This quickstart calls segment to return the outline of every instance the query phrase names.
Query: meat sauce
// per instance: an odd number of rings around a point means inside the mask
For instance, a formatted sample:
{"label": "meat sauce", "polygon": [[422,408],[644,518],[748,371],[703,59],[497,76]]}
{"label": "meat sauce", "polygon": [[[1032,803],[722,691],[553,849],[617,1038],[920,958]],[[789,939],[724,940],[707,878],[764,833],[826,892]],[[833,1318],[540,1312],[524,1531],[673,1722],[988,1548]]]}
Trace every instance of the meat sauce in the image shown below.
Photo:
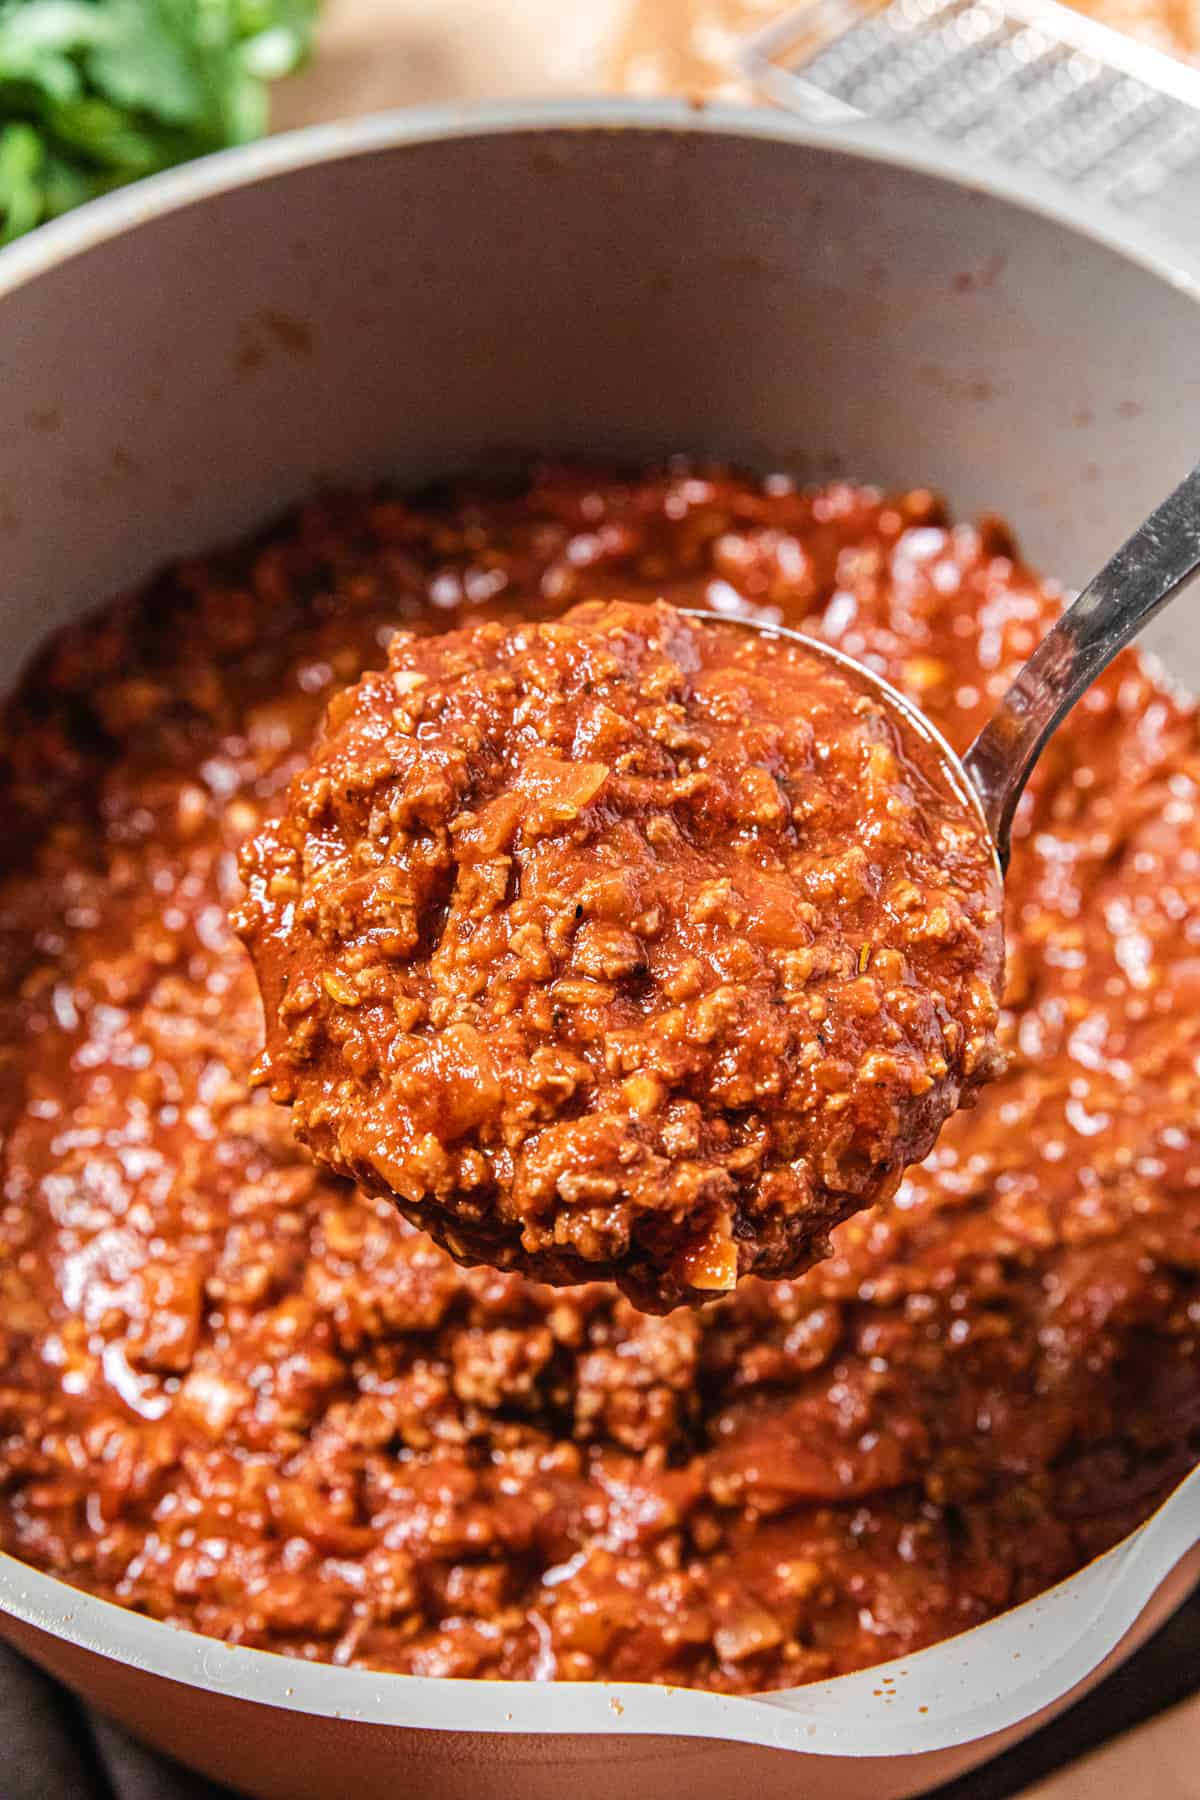
{"label": "meat sauce", "polygon": [[863,674],[791,639],[689,617],[669,606],[593,601],[557,620],[392,638],[387,666],[334,698],[310,764],[292,781],[282,815],[249,844],[242,864],[250,895],[239,916],[265,1001],[270,1097],[290,1104],[298,1138],[340,1175],[387,1197],[457,1256],[564,1284],[605,1277],[648,1312],[712,1298],[746,1275],[795,1276],[828,1252],[831,1227],[895,1190],[905,1166],[927,1156],[944,1121],[997,1067],[994,1033],[1002,960],[999,874],[985,825],[942,748]]}
{"label": "meat sauce", "polygon": [[811,493],[683,466],[644,475],[547,467],[515,495],[462,488],[409,503],[377,494],[318,500],[252,544],[184,563],[53,640],[7,706],[0,735],[6,826],[0,882],[0,1543],[28,1562],[155,1618],[297,1656],[443,1676],[644,1678],[741,1692],[805,1682],[913,1651],[1040,1591],[1141,1521],[1193,1463],[1200,1433],[1200,727],[1194,710],[1126,654],[1088,696],[1048,751],[1021,813],[1007,892],[1008,987],[999,1033],[1010,1063],[881,1208],[838,1227],[831,1257],[799,1281],[746,1281],[714,1305],[651,1318],[603,1282],[566,1290],[455,1263],[380,1201],[318,1168],[294,1142],[286,1111],[249,1085],[264,1026],[250,961],[230,929],[238,846],[280,810],[333,692],[383,662],[394,630],[441,630],[485,617],[545,617],[591,597],[671,601],[786,620],[868,660],[915,698],[961,751],[1058,607],[997,525],[951,526],[927,493],[888,497],[839,483]]}

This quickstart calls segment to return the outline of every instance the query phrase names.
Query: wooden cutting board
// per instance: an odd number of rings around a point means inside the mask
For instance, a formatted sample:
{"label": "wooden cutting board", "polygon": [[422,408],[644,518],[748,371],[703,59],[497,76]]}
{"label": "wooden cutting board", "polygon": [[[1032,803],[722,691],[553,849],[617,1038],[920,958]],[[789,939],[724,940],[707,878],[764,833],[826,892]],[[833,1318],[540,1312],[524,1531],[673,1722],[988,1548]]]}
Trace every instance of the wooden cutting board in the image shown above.
{"label": "wooden cutting board", "polygon": [[[450,98],[475,99],[620,88],[635,92],[743,97],[728,67],[729,46],[741,36],[765,24],[782,10],[781,0],[326,0],[319,54],[309,69],[276,89],[275,120],[280,127]],[[1081,9],[1158,44],[1200,57],[1200,0],[1075,0]]]}

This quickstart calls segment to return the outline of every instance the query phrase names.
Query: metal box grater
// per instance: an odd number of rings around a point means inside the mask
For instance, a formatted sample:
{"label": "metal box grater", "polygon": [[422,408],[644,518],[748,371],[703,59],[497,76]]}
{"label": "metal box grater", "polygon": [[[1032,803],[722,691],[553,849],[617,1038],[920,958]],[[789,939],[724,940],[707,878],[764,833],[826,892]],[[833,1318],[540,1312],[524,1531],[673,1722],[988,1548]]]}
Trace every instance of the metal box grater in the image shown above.
{"label": "metal box grater", "polygon": [[1121,207],[1141,209],[1153,195],[1169,201],[1161,223],[1200,244],[1200,71],[1049,0],[811,0],[747,41],[740,56],[743,71],[763,95],[818,121],[867,116],[955,143],[958,148],[1014,166],[1031,167]]}

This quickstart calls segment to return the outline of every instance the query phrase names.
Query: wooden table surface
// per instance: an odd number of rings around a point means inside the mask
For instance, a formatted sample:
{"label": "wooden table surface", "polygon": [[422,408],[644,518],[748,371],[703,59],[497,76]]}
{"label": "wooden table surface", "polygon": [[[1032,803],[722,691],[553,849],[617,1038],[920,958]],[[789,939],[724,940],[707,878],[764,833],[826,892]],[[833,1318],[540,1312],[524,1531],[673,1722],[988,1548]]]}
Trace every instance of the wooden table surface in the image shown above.
{"label": "wooden table surface", "polygon": [[[428,101],[585,92],[621,86],[647,92],[671,83],[712,91],[722,85],[717,72],[728,34],[775,11],[776,0],[654,0],[630,7],[629,0],[326,0],[317,56],[308,69],[276,89],[275,123],[281,128]],[[1198,1694],[1026,1790],[1023,1800],[1200,1800],[1200,1701]],[[699,45],[689,37],[687,27],[700,10],[706,15]]]}

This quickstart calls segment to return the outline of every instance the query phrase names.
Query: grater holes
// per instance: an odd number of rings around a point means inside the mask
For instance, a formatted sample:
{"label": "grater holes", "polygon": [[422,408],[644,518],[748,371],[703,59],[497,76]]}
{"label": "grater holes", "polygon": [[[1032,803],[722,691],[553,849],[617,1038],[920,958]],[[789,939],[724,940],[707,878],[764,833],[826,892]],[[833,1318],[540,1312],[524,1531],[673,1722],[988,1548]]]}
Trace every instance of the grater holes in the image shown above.
{"label": "grater holes", "polygon": [[[1085,186],[1127,205],[1145,196],[1200,157],[1200,77],[1044,0],[894,0],[865,15],[845,0],[816,0],[764,35],[762,55],[771,56],[772,90],[783,99],[789,74],[799,95],[824,94],[844,107],[1015,164],[1032,164],[1063,182]],[[805,28],[804,49],[797,55],[800,25]]]}

